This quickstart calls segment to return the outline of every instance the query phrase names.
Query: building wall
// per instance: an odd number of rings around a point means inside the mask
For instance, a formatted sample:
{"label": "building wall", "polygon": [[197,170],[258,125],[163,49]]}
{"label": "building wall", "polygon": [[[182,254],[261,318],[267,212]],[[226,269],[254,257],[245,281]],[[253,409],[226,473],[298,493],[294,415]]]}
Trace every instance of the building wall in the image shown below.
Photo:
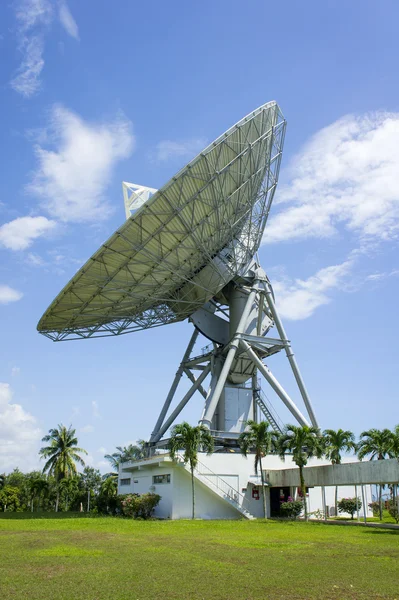
{"label": "building wall", "polygon": [[[172,519],[191,518],[191,476],[184,466],[165,461],[161,456],[159,461],[155,460],[152,464],[140,464],[140,468],[132,466],[120,470],[119,481],[123,478],[131,478],[130,486],[118,486],[118,494],[155,492],[161,496],[161,500],[153,515],[159,518],[168,518]],[[204,464],[204,470],[210,479],[218,476],[238,491],[244,499],[244,506],[254,517],[263,518],[263,504],[260,477],[254,474],[254,455],[249,455],[247,459],[239,453],[216,453],[209,456],[199,452],[199,468]],[[233,519],[242,518],[242,515],[203,483],[195,479],[196,497],[196,517],[207,519]],[[284,462],[278,456],[270,455],[262,460],[263,471],[296,469],[289,455]],[[309,488],[308,501],[309,513],[323,509],[322,487]],[[355,496],[355,486],[339,486],[338,498]],[[335,499],[335,486],[325,487],[327,506],[334,507]],[[171,483],[153,484],[153,475],[170,474]],[[330,464],[326,459],[313,459],[308,462],[310,466]],[[364,486],[366,510],[368,502],[372,500],[370,486]],[[270,516],[270,488],[265,488],[267,509],[267,515]],[[362,498],[360,485],[357,487],[357,495]],[[254,496],[254,490],[258,491],[258,500]],[[291,487],[292,493],[296,493],[296,487]],[[281,482],[286,479],[282,475]],[[213,472],[212,476],[207,469]],[[350,457],[349,462],[353,462]],[[367,510],[367,514],[372,514]]]}
{"label": "building wall", "polygon": [[[235,519],[242,518],[242,515],[229,504],[212,491],[201,482],[195,479],[195,514],[196,518],[207,519]],[[192,514],[192,501],[191,474],[182,466],[177,466],[174,470],[173,503],[173,519],[191,518]]]}

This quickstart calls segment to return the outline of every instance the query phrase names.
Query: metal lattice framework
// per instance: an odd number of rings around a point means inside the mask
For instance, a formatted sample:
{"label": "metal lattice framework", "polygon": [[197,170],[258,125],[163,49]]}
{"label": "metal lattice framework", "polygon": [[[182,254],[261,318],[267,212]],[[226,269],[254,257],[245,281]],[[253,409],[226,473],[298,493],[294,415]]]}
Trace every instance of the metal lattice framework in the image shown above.
{"label": "metal lattice framework", "polygon": [[69,282],[45,312],[38,325],[39,332],[56,341],[122,334],[183,320],[201,307],[216,294],[246,266],[259,247],[277,183],[285,131],[285,121],[277,104],[270,101],[240,121],[208,147],[147,201],[110,237]]}

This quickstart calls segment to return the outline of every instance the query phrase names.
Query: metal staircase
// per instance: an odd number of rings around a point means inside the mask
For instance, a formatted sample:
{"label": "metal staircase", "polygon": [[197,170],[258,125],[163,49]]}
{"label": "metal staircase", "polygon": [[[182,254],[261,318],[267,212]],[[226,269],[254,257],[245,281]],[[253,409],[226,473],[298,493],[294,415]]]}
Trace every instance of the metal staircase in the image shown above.
{"label": "metal staircase", "polygon": [[256,403],[265,417],[270,424],[273,429],[276,433],[282,433],[284,426],[282,422],[274,410],[270,402],[264,393],[259,387],[254,390],[254,398]]}
{"label": "metal staircase", "polygon": [[[194,470],[194,477],[208,487],[212,491],[232,506],[243,516],[249,520],[256,519],[245,506],[248,505],[248,500],[237,490],[205,465],[198,460],[197,466]],[[191,474],[189,464],[184,464],[185,469]]]}

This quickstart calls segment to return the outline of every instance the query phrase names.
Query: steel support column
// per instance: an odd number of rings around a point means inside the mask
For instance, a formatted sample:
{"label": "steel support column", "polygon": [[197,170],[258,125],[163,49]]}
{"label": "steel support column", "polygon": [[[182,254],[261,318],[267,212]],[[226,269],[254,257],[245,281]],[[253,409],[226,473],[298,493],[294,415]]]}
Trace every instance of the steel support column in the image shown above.
{"label": "steel support column", "polygon": [[312,425],[318,429],[320,429],[308,394],[292,349],[290,342],[287,337],[281,320],[274,303],[271,287],[268,282],[265,282],[265,294],[266,300],[273,317],[277,329],[281,339],[285,342],[285,351],[295,378],[305,405],[309,415]]}
{"label": "steel support column", "polygon": [[199,388],[206,377],[210,373],[210,363],[204,370],[190,389],[185,395],[181,401],[174,410],[166,421],[159,430],[157,434],[153,435],[152,442],[154,443],[158,442],[183,409],[195,392]]}
{"label": "steel support column", "polygon": [[155,441],[155,437],[158,433],[161,427],[171,403],[181,378],[184,371],[184,362],[187,361],[191,354],[193,348],[197,339],[199,332],[196,330],[194,330],[179,367],[177,371],[173,382],[160,414],[157,421],[150,439],[150,443]]}
{"label": "steel support column", "polygon": [[[228,352],[218,381],[203,417],[201,418],[200,423],[210,428],[213,416],[221,394],[225,385],[227,377],[239,346],[240,342],[238,338],[234,337],[232,341]],[[246,328],[248,319],[258,290],[253,287],[249,295],[236,330],[236,335],[244,332]]]}
{"label": "steel support column", "polygon": [[241,339],[241,343],[247,354],[251,359],[276,393],[281,399],[296,419],[300,424],[309,426],[309,423],[296,406],[284,389],[268,368],[263,363],[251,348],[247,342]]}

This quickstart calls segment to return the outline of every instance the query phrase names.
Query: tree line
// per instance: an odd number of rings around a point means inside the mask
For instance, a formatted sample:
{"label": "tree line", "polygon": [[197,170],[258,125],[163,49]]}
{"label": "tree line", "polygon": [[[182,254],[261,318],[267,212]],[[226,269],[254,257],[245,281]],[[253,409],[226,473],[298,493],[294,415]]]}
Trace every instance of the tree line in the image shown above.
{"label": "tree line", "polygon": [[[114,512],[118,504],[117,493],[118,473],[119,463],[128,460],[134,460],[144,456],[144,442],[140,440],[137,446],[131,444],[126,447],[117,447],[116,452],[105,457],[110,463],[112,471],[102,475],[98,469],[85,465],[83,457],[88,452],[79,446],[75,428],[59,425],[41,439],[47,444],[39,450],[40,457],[46,461],[42,470],[23,473],[17,468],[7,475],[0,473],[0,511],[20,511],[43,512],[74,511],[106,513]],[[82,472],[78,472],[77,465],[83,467]]]}

